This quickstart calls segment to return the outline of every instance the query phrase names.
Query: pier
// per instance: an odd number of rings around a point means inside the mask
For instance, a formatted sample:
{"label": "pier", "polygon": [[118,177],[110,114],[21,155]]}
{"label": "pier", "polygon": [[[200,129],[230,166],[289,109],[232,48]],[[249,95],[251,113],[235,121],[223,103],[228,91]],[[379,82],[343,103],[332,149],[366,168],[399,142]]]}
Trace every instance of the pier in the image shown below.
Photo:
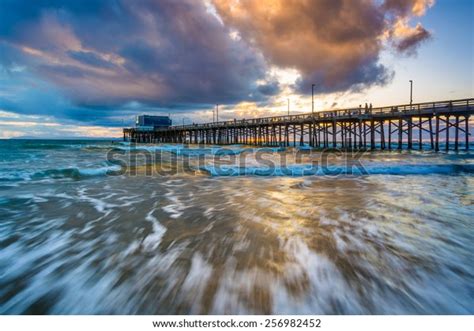
{"label": "pier", "polygon": [[474,98],[467,99],[419,103],[375,108],[369,107],[361,107],[284,116],[245,119],[199,124],[172,126],[168,128],[157,128],[153,130],[141,130],[137,128],[127,128],[123,130],[124,140],[136,143],[172,143],[225,145],[230,144],[238,144],[268,146],[302,146],[306,144],[315,148],[372,149],[430,149],[438,151],[444,143],[443,149],[450,150],[469,149],[469,117],[474,114]]}

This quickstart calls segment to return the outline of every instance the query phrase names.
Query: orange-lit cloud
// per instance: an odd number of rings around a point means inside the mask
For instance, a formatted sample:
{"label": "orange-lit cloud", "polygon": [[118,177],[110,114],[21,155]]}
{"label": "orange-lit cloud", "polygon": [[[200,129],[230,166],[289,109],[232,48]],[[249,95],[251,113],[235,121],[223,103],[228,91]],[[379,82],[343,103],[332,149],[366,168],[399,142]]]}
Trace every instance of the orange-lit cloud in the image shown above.
{"label": "orange-lit cloud", "polygon": [[416,46],[422,42],[427,40],[431,38],[431,33],[428,31],[419,23],[414,27],[410,27],[406,19],[400,19],[395,25],[391,33],[392,38],[394,46],[398,51],[402,53],[413,54],[416,50]]}
{"label": "orange-lit cloud", "polygon": [[397,15],[402,16],[412,15],[419,16],[423,16],[429,8],[435,4],[435,0],[385,0],[383,4],[383,8],[388,11],[394,11]]}
{"label": "orange-lit cloud", "polygon": [[[271,63],[279,67],[295,68],[303,75],[300,84],[303,91],[308,91],[315,82],[319,91],[347,90],[355,87],[386,83],[390,78],[390,73],[379,62],[379,55],[384,45],[383,40],[389,31],[389,37],[396,38],[396,49],[403,52],[411,51],[422,41],[429,37],[429,32],[420,25],[408,30],[407,22],[412,17],[423,15],[429,7],[434,4],[434,0],[387,0],[380,6],[376,1],[366,0],[355,1],[351,0],[332,1],[322,0],[279,0],[265,1],[213,0],[214,5],[223,22],[238,31],[239,35],[260,50]],[[400,22],[404,22],[405,34],[400,33]]]}
{"label": "orange-lit cloud", "polygon": [[378,65],[377,60],[382,46],[378,38],[384,28],[384,18],[372,1],[315,1],[285,0],[263,1],[238,1],[217,0],[213,2],[224,23],[238,30],[241,36],[263,52],[266,58],[278,67],[295,68],[302,74],[304,80],[311,78],[319,83],[318,90],[336,90],[349,88],[355,84],[382,82],[387,78],[384,68]]}

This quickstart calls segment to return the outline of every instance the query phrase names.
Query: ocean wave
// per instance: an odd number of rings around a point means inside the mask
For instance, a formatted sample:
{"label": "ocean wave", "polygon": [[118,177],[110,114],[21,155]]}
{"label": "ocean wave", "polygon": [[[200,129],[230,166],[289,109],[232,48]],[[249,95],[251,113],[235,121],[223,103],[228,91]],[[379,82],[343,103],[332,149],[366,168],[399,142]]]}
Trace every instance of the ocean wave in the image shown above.
{"label": "ocean wave", "polygon": [[107,166],[95,168],[79,168],[71,167],[73,168],[50,169],[38,172],[37,172],[31,176],[31,179],[41,179],[46,178],[61,179],[68,178],[72,179],[77,180],[89,177],[99,177],[109,175],[113,175],[120,171],[121,167],[117,165],[112,166]]}
{"label": "ocean wave", "polygon": [[23,172],[14,172],[16,173],[8,172],[4,172],[0,171],[0,182],[15,182],[29,179],[29,175],[27,173]]}
{"label": "ocean wave", "polygon": [[22,146],[23,149],[32,150],[56,150],[69,149],[73,147],[71,145],[61,144],[49,144],[40,143],[36,144],[26,144]]}
{"label": "ocean wave", "polygon": [[10,150],[42,150],[46,151],[51,150],[67,150],[72,149],[95,150],[99,150],[117,147],[123,145],[117,142],[101,141],[89,141],[85,140],[81,141],[65,140],[47,140],[49,141],[41,140],[13,140],[8,146],[0,145],[0,149],[3,148],[7,148]]}
{"label": "ocean wave", "polygon": [[238,155],[244,153],[254,153],[261,152],[276,153],[285,151],[287,149],[283,147],[270,147],[252,148],[244,147],[241,145],[231,145],[223,147],[219,146],[205,147],[200,148],[196,147],[190,147],[183,145],[125,145],[123,146],[115,146],[114,149],[125,151],[145,151],[154,153],[157,152],[165,152],[181,156],[195,156],[214,155],[218,156],[233,155]]}
{"label": "ocean wave", "polygon": [[243,167],[232,165],[208,165],[200,168],[212,176],[252,176],[285,177],[322,176],[336,176],[340,175],[344,176],[387,175],[401,176],[414,175],[455,175],[463,173],[474,174],[474,165],[458,164],[432,164],[386,165],[370,165],[362,167],[338,166],[320,167],[316,165],[306,164],[293,164],[295,165],[279,166],[274,167],[264,166]]}
{"label": "ocean wave", "polygon": [[119,151],[123,149],[119,146],[109,145],[87,145],[89,146],[84,146],[83,145],[82,150],[89,151],[107,151],[112,150]]}
{"label": "ocean wave", "polygon": [[40,140],[36,141],[29,141],[13,141],[10,148],[21,150],[59,150],[81,148],[83,147],[85,143],[75,143],[72,141],[44,141]]}

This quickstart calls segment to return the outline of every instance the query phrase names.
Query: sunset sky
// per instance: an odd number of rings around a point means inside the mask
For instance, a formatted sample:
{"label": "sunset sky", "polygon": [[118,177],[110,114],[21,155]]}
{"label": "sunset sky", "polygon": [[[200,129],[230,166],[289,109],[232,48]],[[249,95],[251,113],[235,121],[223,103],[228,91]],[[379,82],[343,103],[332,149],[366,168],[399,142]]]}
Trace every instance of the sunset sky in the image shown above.
{"label": "sunset sky", "polygon": [[350,107],[369,102],[379,106],[409,102],[409,80],[414,79],[414,102],[474,97],[474,0],[262,0],[258,1],[230,0],[88,0],[81,1],[39,0],[0,0],[0,138],[23,137],[65,137],[82,136],[105,137],[120,136],[122,127],[131,125],[136,114],[170,114],[175,124],[211,121],[214,105],[219,102],[221,120],[285,114],[289,98],[292,113],[311,112],[311,84],[315,84],[315,110]]}

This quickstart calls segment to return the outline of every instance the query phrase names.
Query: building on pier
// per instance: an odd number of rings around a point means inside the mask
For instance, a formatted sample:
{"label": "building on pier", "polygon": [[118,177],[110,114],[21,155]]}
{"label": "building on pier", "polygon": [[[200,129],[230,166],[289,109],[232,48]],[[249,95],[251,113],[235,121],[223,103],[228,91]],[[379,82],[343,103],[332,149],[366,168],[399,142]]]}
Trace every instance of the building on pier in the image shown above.
{"label": "building on pier", "polygon": [[136,117],[135,128],[140,131],[152,131],[158,129],[164,129],[169,128],[172,124],[170,117],[166,116],[143,115],[140,115]]}

